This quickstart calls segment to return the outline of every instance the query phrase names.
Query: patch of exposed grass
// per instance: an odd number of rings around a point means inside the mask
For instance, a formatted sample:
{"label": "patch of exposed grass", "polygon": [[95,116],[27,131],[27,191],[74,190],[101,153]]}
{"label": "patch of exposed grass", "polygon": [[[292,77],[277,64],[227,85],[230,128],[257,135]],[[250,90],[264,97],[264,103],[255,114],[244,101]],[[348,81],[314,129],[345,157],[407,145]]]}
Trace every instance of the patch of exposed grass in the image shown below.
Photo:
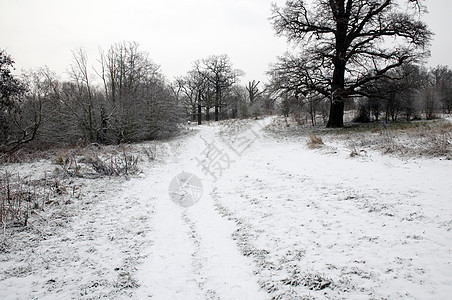
{"label": "patch of exposed grass", "polygon": [[349,123],[343,128],[330,129],[322,127],[300,126],[292,124],[288,128],[281,119],[276,119],[271,125],[267,126],[266,130],[278,138],[289,138],[294,139],[308,137],[308,146],[311,148],[318,148],[321,144],[310,138],[322,136],[322,143],[326,141],[334,140],[345,143],[350,150],[352,157],[365,153],[369,150],[375,150],[384,154],[399,155],[409,157],[417,157],[421,156],[430,157],[445,157],[452,160],[452,123],[443,119],[439,119],[428,121],[402,121],[387,123],[379,122],[375,122],[363,124],[353,123]]}
{"label": "patch of exposed grass", "polygon": [[413,130],[426,129],[437,126],[447,121],[443,120],[437,120],[433,121],[401,121],[385,123],[383,122],[375,122],[363,124],[352,123],[347,125],[342,129],[337,131],[337,133],[362,132],[370,132],[374,133],[383,130]]}
{"label": "patch of exposed grass", "polygon": [[345,141],[353,153],[363,149],[373,149],[385,154],[400,155],[410,157],[426,156],[427,157],[441,157],[451,158],[452,150],[452,124],[445,120],[437,120],[433,121],[409,122],[382,124],[377,124],[349,129],[348,127],[342,131],[330,136],[334,139],[341,139]]}

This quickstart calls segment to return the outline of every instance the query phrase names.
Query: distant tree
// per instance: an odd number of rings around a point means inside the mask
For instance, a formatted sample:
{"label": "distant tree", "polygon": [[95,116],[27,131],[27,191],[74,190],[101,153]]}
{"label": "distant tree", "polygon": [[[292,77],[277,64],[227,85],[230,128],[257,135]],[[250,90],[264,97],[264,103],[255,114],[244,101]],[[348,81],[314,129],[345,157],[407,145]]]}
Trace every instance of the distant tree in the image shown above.
{"label": "distant tree", "polygon": [[263,95],[265,94],[266,90],[267,89],[260,90],[259,87],[260,81],[253,80],[253,81],[248,83],[248,85],[246,89],[248,93],[248,97],[250,102],[250,110],[251,114],[255,117],[257,117],[262,114],[265,109],[265,103]]}
{"label": "distant tree", "polygon": [[6,122],[7,133],[2,140],[2,151],[12,151],[43,136],[46,126],[49,125],[50,117],[56,115],[55,108],[52,104],[56,90],[54,74],[47,68],[40,68],[35,70],[24,72],[20,77],[21,85],[26,88],[26,93],[21,94],[19,99],[15,99],[14,103],[6,108],[6,116],[4,119]]}
{"label": "distant tree", "polygon": [[188,89],[188,84],[185,77],[176,77],[171,84],[171,88],[174,95],[180,104],[184,107],[186,111],[186,115],[190,116],[191,120],[194,121],[196,120],[196,110],[195,93]]}
{"label": "distant tree", "polygon": [[439,98],[438,91],[431,85],[427,85],[423,90],[421,94],[421,95],[423,102],[423,108],[425,115],[426,120],[430,120],[434,118],[438,107],[439,107]]}
{"label": "distant tree", "polygon": [[243,75],[243,71],[233,68],[230,58],[226,55],[214,55],[195,63],[199,74],[207,80],[214,94],[215,121],[219,121],[220,111],[221,109],[226,106],[225,97],[229,89],[238,81],[239,77]]}
{"label": "distant tree", "polygon": [[418,95],[419,104],[423,112],[426,119],[433,119],[437,113],[441,111],[442,90],[441,87],[441,72],[438,68],[434,68],[428,71],[427,68],[422,68],[422,80],[419,85],[421,89]]}
{"label": "distant tree", "polygon": [[324,98],[318,95],[314,95],[312,96],[306,97],[305,101],[307,105],[305,105],[305,109],[309,116],[312,125],[317,125],[317,116],[318,112],[323,113],[322,108],[323,110]]}
{"label": "distant tree", "polygon": [[436,90],[444,112],[447,113],[452,113],[452,71],[446,66],[442,66],[438,65],[430,71],[433,81]]}
{"label": "distant tree", "polygon": [[[72,51],[73,57],[73,63],[71,64],[68,72],[72,81],[77,87],[78,106],[83,110],[81,114],[76,116],[80,118],[79,122],[84,125],[88,133],[88,138],[90,142],[93,142],[95,138],[95,119],[94,94],[92,90],[92,77],[89,72],[88,59],[86,51],[82,48],[78,48]],[[71,111],[75,111],[74,107]]]}
{"label": "distant tree", "polygon": [[232,109],[232,113],[231,117],[234,118],[240,117],[241,118],[245,118],[249,117],[251,113],[250,109],[251,103],[249,99],[249,94],[247,87],[237,84],[232,87],[230,98],[231,97],[230,101]]}
{"label": "distant tree", "polygon": [[276,101],[278,97],[269,89],[269,85],[267,84],[265,88],[265,92],[261,95],[262,99],[262,103],[263,113],[268,114],[273,113],[275,108]]}
{"label": "distant tree", "polygon": [[260,81],[253,80],[252,82],[249,82],[247,87],[246,88],[247,92],[248,90],[249,99],[251,103],[254,103],[258,97],[262,95],[265,91],[265,89],[261,91],[259,90],[258,86],[260,83]]}
{"label": "distant tree", "polygon": [[360,103],[360,114],[357,119],[366,120],[370,121],[370,113],[377,122],[381,113],[385,112],[385,121],[396,121],[400,114],[404,114],[409,121],[416,112],[416,96],[422,89],[427,78],[421,68],[415,65],[405,64],[387,72],[386,76],[377,81],[370,82],[362,88],[361,92],[367,95],[366,99]]}
{"label": "distant tree", "polygon": [[27,94],[24,109],[28,110],[27,116],[33,115],[33,118],[25,117],[29,120],[34,119],[40,122],[39,132],[37,132],[37,141],[42,145],[62,144],[65,143],[70,144],[78,140],[81,136],[79,128],[79,124],[73,117],[61,100],[63,99],[63,84],[60,80],[55,72],[46,67],[40,67],[29,71],[23,74],[24,81],[26,81],[29,91]]}
{"label": "distant tree", "polygon": [[28,90],[27,83],[12,74],[12,70],[14,70],[14,61],[8,53],[4,50],[0,50],[0,151],[8,151],[22,144],[27,143],[34,139],[41,122],[39,113],[34,120],[31,115],[29,120],[25,117],[24,108],[26,105],[24,102],[25,96]]}
{"label": "distant tree", "polygon": [[106,130],[109,134],[108,139],[117,142],[128,142],[149,139],[169,134],[177,129],[177,124],[180,120],[180,108],[174,94],[166,83],[158,65],[151,60],[148,53],[139,49],[139,44],[134,42],[123,42],[112,45],[106,53],[102,52],[100,57],[101,69],[98,73],[103,82],[106,101],[102,121],[106,126]]}
{"label": "distant tree", "polygon": [[283,93],[280,95],[279,96],[281,100],[279,104],[279,112],[286,118],[290,116],[290,113],[294,106],[293,106],[291,102],[292,98],[290,93],[288,92],[284,93]]}
{"label": "distant tree", "polygon": [[288,40],[300,46],[299,55],[287,54],[279,59],[270,72],[272,76],[278,78],[281,89],[292,90],[300,90],[304,93],[320,94],[330,99],[330,111],[327,127],[343,127],[344,102],[350,97],[364,94],[361,88],[370,82],[378,80],[386,76],[388,72],[404,64],[414,62],[426,55],[429,42],[432,34],[419,17],[424,9],[420,0],[409,0],[405,10],[398,6],[397,2],[392,0],[314,0],[309,2],[301,0],[288,0],[283,8],[274,6],[272,20],[276,34],[286,36]]}
{"label": "distant tree", "polygon": [[11,73],[14,68],[14,61],[11,56],[7,54],[5,50],[0,50],[0,111],[7,107],[11,107],[14,105],[14,101],[13,97],[24,94],[26,90],[26,88],[22,82],[16,77]]}
{"label": "distant tree", "polygon": [[209,106],[209,101],[205,98],[208,94],[208,83],[204,76],[198,72],[199,68],[195,61],[195,67],[188,72],[186,76],[176,79],[175,85],[178,86],[181,91],[181,98],[183,106],[187,109],[187,114],[191,116],[192,121],[197,121],[200,126],[202,119],[202,107]]}

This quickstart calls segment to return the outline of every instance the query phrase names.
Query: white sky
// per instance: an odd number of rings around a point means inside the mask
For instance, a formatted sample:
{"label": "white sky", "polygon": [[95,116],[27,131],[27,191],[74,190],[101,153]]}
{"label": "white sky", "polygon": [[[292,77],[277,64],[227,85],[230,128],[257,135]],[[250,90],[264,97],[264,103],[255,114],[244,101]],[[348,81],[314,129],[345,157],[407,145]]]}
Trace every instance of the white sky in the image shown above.
{"label": "white sky", "polygon": [[[106,49],[115,42],[128,41],[139,42],[141,50],[147,50],[155,63],[161,65],[162,71],[169,79],[186,73],[191,67],[193,61],[214,54],[229,54],[235,67],[243,70],[246,74],[242,80],[242,84],[254,79],[265,81],[269,64],[288,49],[284,38],[276,38],[268,19],[271,14],[271,3],[275,2],[282,5],[285,0],[106,0],[0,0],[0,48],[5,49],[16,61],[16,70],[46,66],[63,76],[72,59],[71,50],[81,46],[87,50],[91,64],[95,66],[98,58],[98,47]],[[432,66],[439,64],[452,66],[452,42],[451,38],[452,20],[449,15],[452,10],[452,1],[444,0],[426,0],[430,14],[425,16],[426,22],[436,34],[432,49],[432,57],[428,64]]]}

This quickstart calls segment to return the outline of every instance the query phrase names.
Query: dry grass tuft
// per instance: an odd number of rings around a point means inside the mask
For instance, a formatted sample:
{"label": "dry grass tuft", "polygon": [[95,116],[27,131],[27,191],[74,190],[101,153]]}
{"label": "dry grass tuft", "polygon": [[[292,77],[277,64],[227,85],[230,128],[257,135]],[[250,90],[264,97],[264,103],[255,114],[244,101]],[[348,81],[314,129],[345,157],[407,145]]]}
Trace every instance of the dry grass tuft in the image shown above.
{"label": "dry grass tuft", "polygon": [[309,141],[308,139],[307,143],[310,148],[319,148],[323,146],[324,144],[322,138],[314,134],[310,133],[309,136]]}

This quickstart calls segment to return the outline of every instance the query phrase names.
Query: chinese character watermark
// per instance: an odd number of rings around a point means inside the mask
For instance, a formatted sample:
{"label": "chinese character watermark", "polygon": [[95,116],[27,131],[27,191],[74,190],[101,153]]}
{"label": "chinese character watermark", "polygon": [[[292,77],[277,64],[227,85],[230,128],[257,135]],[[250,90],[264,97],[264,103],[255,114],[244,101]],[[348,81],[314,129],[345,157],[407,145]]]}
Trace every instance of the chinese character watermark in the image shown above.
{"label": "chinese character watermark", "polygon": [[201,152],[201,156],[204,157],[203,159],[195,158],[199,165],[202,169],[202,171],[205,175],[209,175],[213,177],[214,181],[217,181],[219,176],[223,175],[223,171],[229,169],[232,161],[231,160],[228,153],[223,149],[217,147],[217,145],[213,143],[208,144],[206,148]]}
{"label": "chinese character watermark", "polygon": [[[221,136],[221,144],[217,141],[213,141],[209,143],[205,141],[207,145],[202,151],[199,156],[195,158],[203,174],[212,177],[213,181],[217,182],[219,178],[223,175],[223,172],[228,170],[235,161],[239,158],[254,144],[256,140],[260,138],[259,130],[267,126],[265,120],[259,122],[253,127],[228,136]],[[200,200],[202,193],[202,184],[199,178],[192,174],[183,172],[175,177],[171,182],[169,188],[169,193],[173,202],[183,207],[188,207],[194,205]]]}
{"label": "chinese character watermark", "polygon": [[178,175],[171,180],[169,187],[169,194],[172,201],[178,205],[184,207],[188,207],[193,205],[197,203],[200,199],[202,195],[203,189],[202,183],[200,179],[196,175],[189,173],[183,172]]}
{"label": "chinese character watermark", "polygon": [[266,124],[264,120],[257,123],[254,127],[258,128],[249,128],[233,135],[228,138],[224,136],[221,137],[221,140],[226,147],[219,147],[218,143],[212,142],[208,144],[204,150],[200,154],[200,158],[196,158],[198,165],[202,168],[202,172],[206,175],[210,175],[213,179],[215,183],[221,175],[222,177],[224,171],[228,170],[232,164],[236,161],[232,159],[240,158],[245,152],[260,136],[258,130],[264,128]]}

